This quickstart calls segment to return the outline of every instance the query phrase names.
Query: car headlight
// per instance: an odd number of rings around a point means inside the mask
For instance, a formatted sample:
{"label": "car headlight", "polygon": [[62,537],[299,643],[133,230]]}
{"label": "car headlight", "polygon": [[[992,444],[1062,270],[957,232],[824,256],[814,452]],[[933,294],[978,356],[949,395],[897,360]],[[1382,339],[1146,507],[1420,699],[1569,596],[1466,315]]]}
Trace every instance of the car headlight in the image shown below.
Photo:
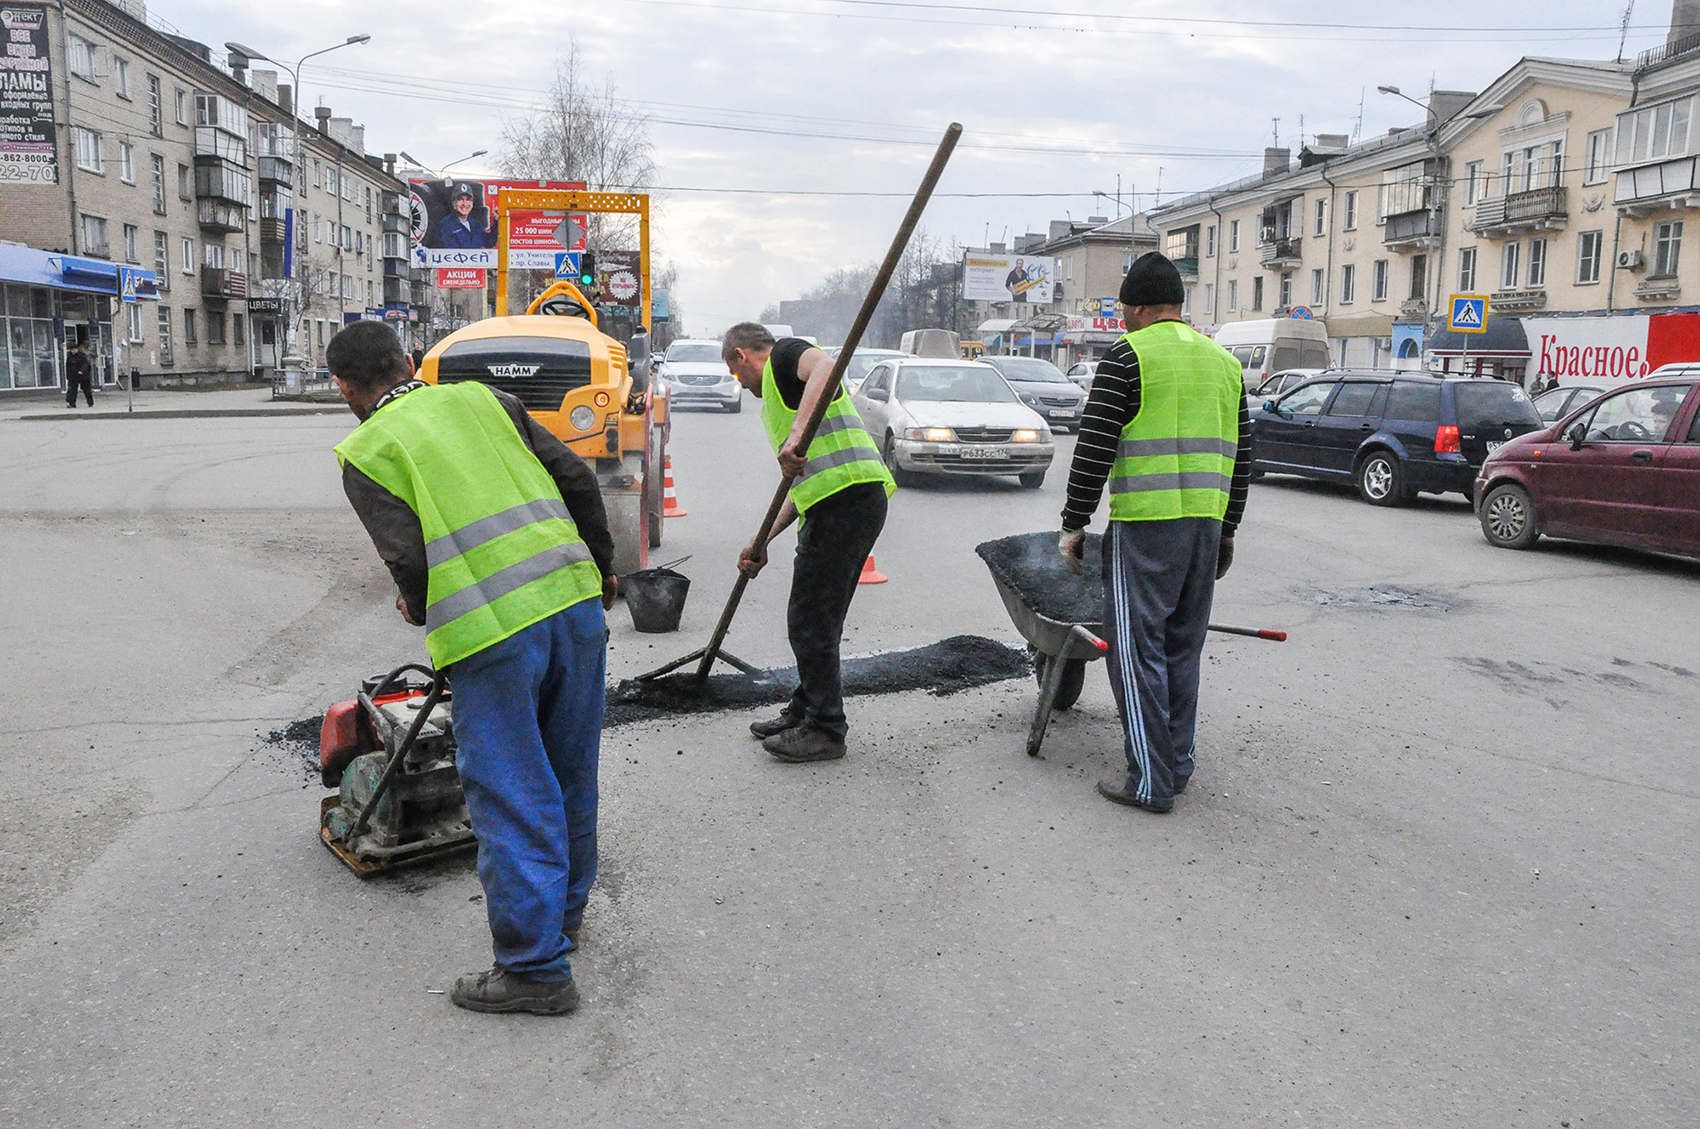
{"label": "car headlight", "polygon": [[1040,439],[1040,432],[1033,429],[1016,429],[1011,436],[1011,441],[1019,443],[1027,443],[1038,442]]}
{"label": "car headlight", "polygon": [[954,442],[957,438],[955,432],[949,428],[937,427],[909,428],[905,433],[905,438],[911,440],[937,443]]}
{"label": "car headlight", "polygon": [[1038,400],[1032,394],[1024,393],[1018,393],[1020,400],[1029,407],[1038,407]]}
{"label": "car headlight", "polygon": [[593,430],[596,426],[596,415],[592,408],[587,405],[579,405],[572,410],[569,416],[569,421],[576,430],[583,432]]}

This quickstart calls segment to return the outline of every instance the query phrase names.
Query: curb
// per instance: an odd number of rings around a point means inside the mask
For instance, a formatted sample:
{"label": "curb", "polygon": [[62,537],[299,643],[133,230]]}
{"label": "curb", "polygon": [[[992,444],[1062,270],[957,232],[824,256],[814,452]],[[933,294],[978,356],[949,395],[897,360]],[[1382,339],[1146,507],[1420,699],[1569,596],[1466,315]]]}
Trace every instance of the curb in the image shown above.
{"label": "curb", "polygon": [[159,418],[167,419],[312,416],[344,414],[348,412],[346,405],[326,406],[320,407],[235,409],[169,409],[132,412],[96,411],[76,412],[68,416],[62,412],[24,415],[13,417],[15,421],[67,421],[75,419],[96,420]]}

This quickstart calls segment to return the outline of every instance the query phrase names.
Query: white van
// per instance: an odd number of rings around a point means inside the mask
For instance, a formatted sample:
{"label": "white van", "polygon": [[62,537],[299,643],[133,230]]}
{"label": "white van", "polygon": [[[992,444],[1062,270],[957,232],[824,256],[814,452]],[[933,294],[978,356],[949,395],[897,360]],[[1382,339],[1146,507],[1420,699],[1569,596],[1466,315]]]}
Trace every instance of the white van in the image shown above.
{"label": "white van", "polygon": [[921,357],[961,359],[960,342],[958,334],[952,331],[934,328],[908,331],[902,334],[899,347],[902,352]]}
{"label": "white van", "polygon": [[1331,363],[1325,326],[1320,321],[1284,318],[1229,322],[1220,326],[1214,336],[1216,343],[1229,350],[1241,364],[1244,383],[1248,391],[1255,389],[1271,374],[1288,369],[1329,367]]}
{"label": "white van", "polygon": [[788,324],[764,324],[763,327],[773,336],[776,341],[794,337],[804,341],[811,345],[819,346],[818,339],[811,335],[800,335],[793,332],[793,327]]}

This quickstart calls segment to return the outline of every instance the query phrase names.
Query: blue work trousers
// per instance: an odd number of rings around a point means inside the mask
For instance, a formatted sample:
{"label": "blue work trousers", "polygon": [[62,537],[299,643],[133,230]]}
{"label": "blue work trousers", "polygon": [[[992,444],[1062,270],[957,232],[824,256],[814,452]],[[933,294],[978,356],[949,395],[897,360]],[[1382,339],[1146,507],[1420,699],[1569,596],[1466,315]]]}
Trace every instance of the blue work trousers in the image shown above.
{"label": "blue work trousers", "polygon": [[496,963],[505,969],[535,981],[570,978],[565,930],[579,925],[596,872],[599,743],[603,717],[606,644],[603,609],[596,597],[580,602],[454,664],[450,670],[459,772],[478,845],[478,873],[484,892]]}

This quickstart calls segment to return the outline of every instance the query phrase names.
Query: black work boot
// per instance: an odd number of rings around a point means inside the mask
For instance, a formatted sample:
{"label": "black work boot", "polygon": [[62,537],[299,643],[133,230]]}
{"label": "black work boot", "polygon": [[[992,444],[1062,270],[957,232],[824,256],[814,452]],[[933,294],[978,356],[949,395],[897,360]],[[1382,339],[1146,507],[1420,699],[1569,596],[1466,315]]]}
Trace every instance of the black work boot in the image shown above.
{"label": "black work boot", "polygon": [[1121,772],[1104,778],[1097,784],[1097,790],[1103,797],[1116,803],[1139,808],[1156,813],[1169,813],[1173,807],[1172,800],[1166,804],[1141,797],[1138,793],[1140,781],[1129,773]]}
{"label": "black work boot", "polygon": [[787,710],[774,718],[752,723],[749,727],[751,733],[756,737],[764,740],[801,725],[806,720],[804,716]]}
{"label": "black work boot", "polygon": [[451,994],[452,1003],[463,1008],[480,1012],[503,1013],[521,1012],[542,1015],[565,1015],[579,1007],[580,995],[575,983],[570,977],[557,981],[529,980],[495,966],[491,970],[459,977]]}
{"label": "black work boot", "polygon": [[790,763],[822,761],[843,758],[847,749],[843,743],[811,724],[800,724],[765,739],[762,747],[777,759]]}

